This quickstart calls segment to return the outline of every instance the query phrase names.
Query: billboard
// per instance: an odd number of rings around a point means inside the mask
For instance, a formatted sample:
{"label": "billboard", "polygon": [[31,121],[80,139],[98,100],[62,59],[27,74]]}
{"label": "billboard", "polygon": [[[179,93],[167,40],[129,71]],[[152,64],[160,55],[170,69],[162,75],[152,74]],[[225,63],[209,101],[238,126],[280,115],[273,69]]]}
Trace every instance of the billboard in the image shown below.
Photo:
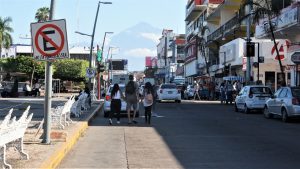
{"label": "billboard", "polygon": [[[128,63],[127,59],[114,59],[110,61],[109,64],[109,69],[112,70],[127,70],[128,68]],[[112,68],[111,66],[112,64]]]}
{"label": "billboard", "polygon": [[145,59],[145,67],[152,67],[152,57],[150,56],[146,56]]}

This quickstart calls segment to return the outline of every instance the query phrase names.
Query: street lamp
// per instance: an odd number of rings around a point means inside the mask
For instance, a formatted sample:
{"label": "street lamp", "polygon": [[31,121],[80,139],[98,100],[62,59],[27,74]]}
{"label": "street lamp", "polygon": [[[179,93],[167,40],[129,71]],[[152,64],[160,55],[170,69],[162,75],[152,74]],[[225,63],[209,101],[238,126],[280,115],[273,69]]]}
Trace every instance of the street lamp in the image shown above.
{"label": "street lamp", "polygon": [[[90,36],[91,38],[91,46],[90,50],[89,63],[89,69],[91,69],[92,65],[92,54],[93,46],[94,38],[96,27],[97,21],[99,10],[101,4],[112,4],[112,2],[105,2],[99,1],[98,4],[96,15],[95,19],[94,24],[92,35],[87,34],[79,32],[74,32],[76,33],[87,36]],[[88,86],[89,90],[91,91],[92,88],[91,83],[91,77],[89,77]]]}
{"label": "street lamp", "polygon": [[[98,74],[98,78],[96,79],[98,79],[97,83],[98,81],[97,85],[98,83],[98,100],[100,100],[101,96],[101,80],[100,82],[101,76],[99,71]],[[106,38],[106,35],[109,34],[113,34],[113,32],[105,32],[102,45],[101,50],[101,56],[103,59],[103,54],[104,46]],[[98,62],[98,66],[100,66],[100,65],[102,61],[102,60]]]}
{"label": "street lamp", "polygon": [[[109,66],[107,66],[108,78],[107,82],[108,80],[109,82],[112,77],[112,54],[111,50],[113,49],[117,49],[120,47],[116,47],[110,46],[108,51],[106,59],[107,63],[107,65],[109,65],[109,61],[108,58],[110,53],[111,55],[110,59],[110,63],[111,67],[109,72]],[[110,74],[111,71],[111,76]]]}

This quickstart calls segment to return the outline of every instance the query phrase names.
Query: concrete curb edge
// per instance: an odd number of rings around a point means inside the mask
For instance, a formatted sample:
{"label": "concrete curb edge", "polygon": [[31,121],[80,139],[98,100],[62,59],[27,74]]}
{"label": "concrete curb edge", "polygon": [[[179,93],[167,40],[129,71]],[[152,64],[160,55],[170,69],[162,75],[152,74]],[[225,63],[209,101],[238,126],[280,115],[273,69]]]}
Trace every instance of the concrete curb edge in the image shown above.
{"label": "concrete curb edge", "polygon": [[100,103],[94,111],[85,119],[77,124],[76,128],[73,133],[70,134],[70,138],[55,150],[55,152],[47,159],[43,162],[39,168],[41,169],[50,168],[56,168],[60,163],[66,155],[72,148],[76,143],[78,140],[88,127],[90,120],[92,120],[95,115],[96,115],[103,105],[103,103]]}

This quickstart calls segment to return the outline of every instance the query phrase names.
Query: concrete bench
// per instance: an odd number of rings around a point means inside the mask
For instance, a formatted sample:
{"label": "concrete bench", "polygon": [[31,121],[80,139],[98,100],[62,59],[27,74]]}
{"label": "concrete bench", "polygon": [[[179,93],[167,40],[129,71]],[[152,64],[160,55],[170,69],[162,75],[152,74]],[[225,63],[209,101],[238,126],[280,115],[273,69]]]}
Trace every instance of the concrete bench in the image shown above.
{"label": "concrete bench", "polygon": [[0,126],[0,168],[10,169],[11,167],[12,166],[7,163],[6,162],[6,152],[8,148],[13,147],[19,152],[21,160],[22,159],[28,160],[29,158],[28,154],[26,154],[23,150],[23,138],[28,125],[32,118],[33,114],[28,115],[29,113],[30,106],[28,106],[19,119],[20,120],[16,120],[16,116],[11,119],[11,114],[12,116],[13,109],[11,109],[7,115],[5,117]]}

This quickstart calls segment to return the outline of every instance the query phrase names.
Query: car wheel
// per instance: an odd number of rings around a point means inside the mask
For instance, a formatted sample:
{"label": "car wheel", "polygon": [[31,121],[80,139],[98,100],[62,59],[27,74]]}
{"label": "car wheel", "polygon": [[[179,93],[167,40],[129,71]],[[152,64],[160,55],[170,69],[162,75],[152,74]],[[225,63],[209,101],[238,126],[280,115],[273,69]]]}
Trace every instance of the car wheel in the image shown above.
{"label": "car wheel", "polygon": [[104,117],[107,118],[109,116],[109,112],[104,112]]}
{"label": "car wheel", "polygon": [[283,108],[281,114],[282,112],[282,121],[284,122],[288,122],[289,120],[289,118],[287,112],[285,108]]}
{"label": "car wheel", "polygon": [[176,100],[177,103],[181,103],[181,100]]}
{"label": "car wheel", "polygon": [[235,102],[234,109],[235,107],[235,112],[239,112],[239,108],[238,110],[237,106]]}
{"label": "car wheel", "polygon": [[269,111],[267,106],[265,106],[263,111],[264,117],[268,119],[273,117],[272,116],[272,115]]}
{"label": "car wheel", "polygon": [[244,113],[248,114],[249,112],[250,114],[250,111],[246,104],[244,106]]}
{"label": "car wheel", "polygon": [[161,103],[161,100],[157,100],[158,103]]}

